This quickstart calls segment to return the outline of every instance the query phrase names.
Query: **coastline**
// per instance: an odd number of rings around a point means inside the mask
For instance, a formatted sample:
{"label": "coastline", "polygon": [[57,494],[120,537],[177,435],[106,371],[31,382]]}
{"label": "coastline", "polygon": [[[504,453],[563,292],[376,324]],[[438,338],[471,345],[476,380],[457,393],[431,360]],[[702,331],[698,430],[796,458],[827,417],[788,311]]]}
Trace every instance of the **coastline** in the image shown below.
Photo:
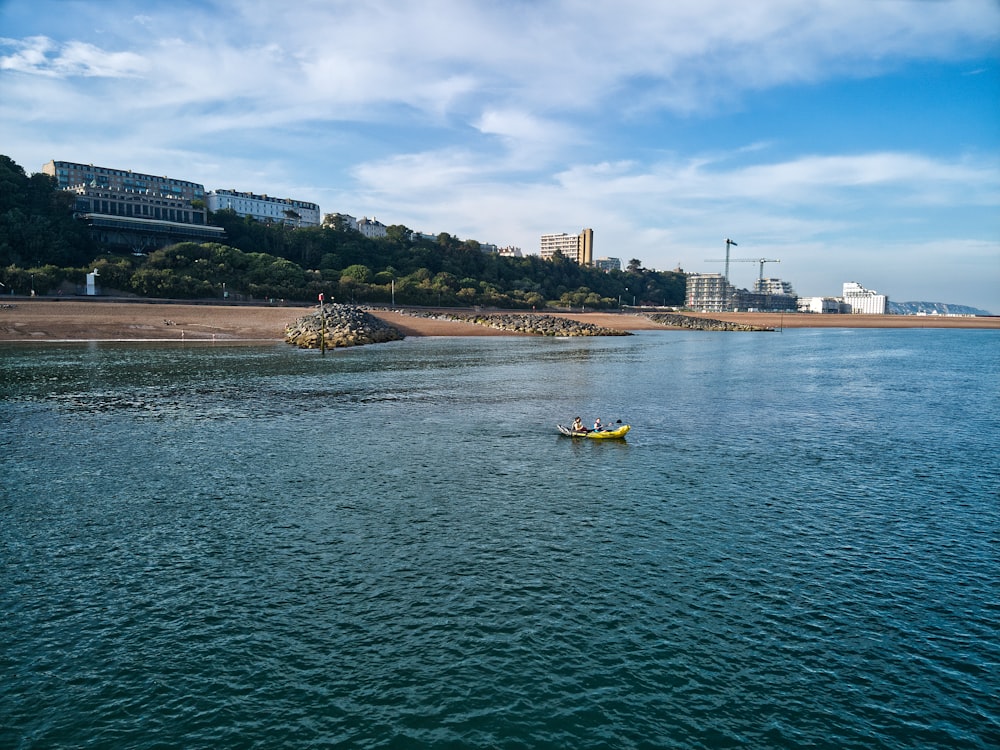
{"label": "coastline", "polygon": [[[111,341],[214,341],[245,342],[284,341],[284,327],[314,309],[314,305],[267,305],[203,304],[166,301],[62,298],[0,298],[0,342]],[[1000,329],[1000,317],[888,316],[793,313],[683,313],[689,316],[777,328],[891,328]],[[408,337],[431,336],[502,336],[521,335],[469,323],[412,316],[392,310],[368,309],[370,313],[397,328]],[[658,324],[641,315],[627,312],[596,312],[568,313],[545,311],[549,315],[626,331],[655,330],[674,330]]]}

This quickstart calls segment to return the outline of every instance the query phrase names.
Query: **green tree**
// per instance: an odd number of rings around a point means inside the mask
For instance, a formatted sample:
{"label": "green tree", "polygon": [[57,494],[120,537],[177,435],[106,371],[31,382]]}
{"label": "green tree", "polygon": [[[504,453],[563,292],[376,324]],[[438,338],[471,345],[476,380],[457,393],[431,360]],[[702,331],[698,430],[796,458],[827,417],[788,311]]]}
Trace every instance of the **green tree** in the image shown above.
{"label": "green tree", "polygon": [[371,269],[364,265],[358,264],[354,264],[344,269],[342,273],[342,278],[348,278],[361,283],[366,283],[371,280],[372,274]]}
{"label": "green tree", "polygon": [[410,241],[412,235],[412,231],[404,225],[391,225],[386,228],[386,240],[399,246],[406,246]]}
{"label": "green tree", "polygon": [[22,168],[7,156],[0,155],[0,265],[14,264],[21,267],[47,265],[75,265],[85,263],[96,254],[96,245],[91,239],[85,225],[73,217],[74,197],[58,190],[55,179],[42,173],[27,176]]}

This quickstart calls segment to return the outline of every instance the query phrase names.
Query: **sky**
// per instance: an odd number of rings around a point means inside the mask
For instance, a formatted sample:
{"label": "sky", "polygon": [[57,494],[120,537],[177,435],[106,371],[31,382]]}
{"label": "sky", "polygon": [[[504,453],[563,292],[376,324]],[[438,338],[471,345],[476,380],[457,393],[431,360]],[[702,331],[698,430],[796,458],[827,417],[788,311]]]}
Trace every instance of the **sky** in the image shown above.
{"label": "sky", "polygon": [[840,296],[844,282],[855,281],[896,301],[930,301],[973,306],[1000,315],[1000,0],[351,0],[299,0],[287,4],[256,0],[0,0],[0,150],[32,174],[54,159],[163,175],[229,189],[316,202],[323,213],[343,213],[538,253],[540,234],[594,229],[594,255],[640,260],[647,269],[722,272],[727,238],[734,240],[729,278],[738,287],[751,288],[765,257],[764,275],[785,279],[800,296]]}

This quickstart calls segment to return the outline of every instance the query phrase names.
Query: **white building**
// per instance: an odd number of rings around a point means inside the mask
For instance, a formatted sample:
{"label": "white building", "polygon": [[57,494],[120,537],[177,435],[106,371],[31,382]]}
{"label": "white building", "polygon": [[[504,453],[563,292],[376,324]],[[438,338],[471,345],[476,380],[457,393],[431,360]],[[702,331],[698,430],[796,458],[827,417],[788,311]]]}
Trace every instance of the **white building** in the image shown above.
{"label": "white building", "polygon": [[829,297],[799,297],[797,303],[797,308],[798,312],[809,313],[832,314],[840,313],[842,308],[841,302],[837,298]]}
{"label": "white building", "polygon": [[281,223],[296,227],[320,226],[321,218],[319,206],[314,203],[232,190],[219,190],[206,193],[206,203],[209,211],[233,210],[238,216],[247,216],[263,223]]}
{"label": "white building", "polygon": [[365,236],[371,238],[378,238],[387,236],[387,227],[376,219],[373,216],[372,220],[365,217],[356,223],[358,231]]}
{"label": "white building", "polygon": [[522,252],[520,247],[512,246],[498,247],[497,253],[503,257],[511,257],[518,258],[523,257]]}
{"label": "white building", "polygon": [[883,315],[887,313],[888,297],[873,290],[866,289],[857,282],[844,282],[843,287],[843,302],[848,308],[847,312],[854,314],[870,314]]}

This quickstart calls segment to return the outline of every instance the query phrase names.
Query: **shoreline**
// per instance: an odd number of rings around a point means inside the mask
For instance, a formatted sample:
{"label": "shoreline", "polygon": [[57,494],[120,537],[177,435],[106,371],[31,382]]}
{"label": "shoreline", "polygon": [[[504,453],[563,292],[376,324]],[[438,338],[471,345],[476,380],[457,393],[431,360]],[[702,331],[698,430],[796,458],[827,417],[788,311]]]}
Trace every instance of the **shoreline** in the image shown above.
{"label": "shoreline", "polygon": [[[313,309],[316,305],[264,304],[210,304],[169,301],[45,298],[0,298],[0,342],[146,341],[151,342],[185,341],[284,342],[284,328]],[[681,313],[687,316],[770,327],[779,330],[785,328],[888,328],[983,329],[1000,330],[1000,317],[885,316],[799,313]],[[503,336],[524,335],[464,322],[419,317],[392,310],[365,307],[366,311],[399,329],[407,337],[438,336]],[[538,313],[625,331],[678,330],[655,323],[637,312],[569,312],[546,311]],[[472,312],[465,308],[445,308],[446,312]],[[512,311],[488,310],[486,314]],[[532,314],[521,309],[517,314]]]}

